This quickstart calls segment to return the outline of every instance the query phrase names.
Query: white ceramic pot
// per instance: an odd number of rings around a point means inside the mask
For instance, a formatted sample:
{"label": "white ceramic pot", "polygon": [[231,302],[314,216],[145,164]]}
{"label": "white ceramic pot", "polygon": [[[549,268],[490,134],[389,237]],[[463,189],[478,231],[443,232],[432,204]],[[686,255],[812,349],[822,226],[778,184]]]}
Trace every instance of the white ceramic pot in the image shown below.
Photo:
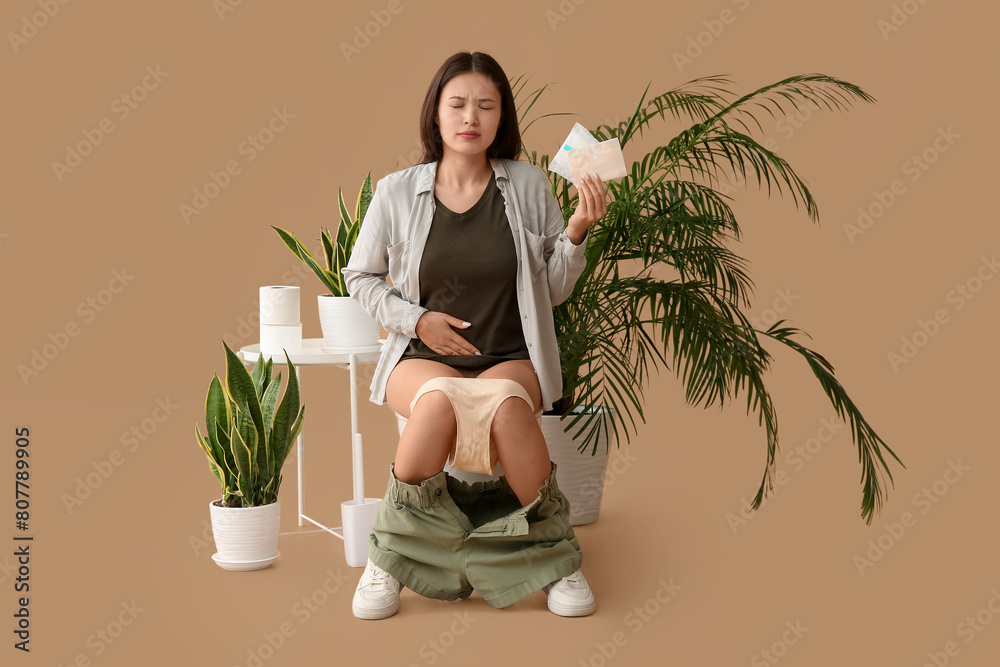
{"label": "white ceramic pot", "polygon": [[323,346],[333,348],[364,348],[378,345],[380,331],[378,323],[365,311],[357,301],[350,297],[341,297],[329,295],[318,295],[319,317],[324,340]]}
{"label": "white ceramic pot", "polygon": [[557,466],[557,483],[564,496],[568,499],[570,504],[572,525],[585,525],[597,520],[602,500],[609,456],[608,439],[602,433],[598,439],[596,452],[592,456],[590,447],[582,453],[578,449],[580,442],[572,438],[576,430],[576,425],[568,433],[563,430],[568,422],[560,420],[560,416],[546,415],[541,417],[541,426],[546,442],[550,458]]}
{"label": "white ceramic pot", "polygon": [[271,504],[245,508],[228,508],[217,505],[215,500],[210,503],[211,524],[217,551],[212,558],[223,570],[242,571],[261,569],[270,566],[278,557],[277,545],[279,529],[280,507],[280,499]]}

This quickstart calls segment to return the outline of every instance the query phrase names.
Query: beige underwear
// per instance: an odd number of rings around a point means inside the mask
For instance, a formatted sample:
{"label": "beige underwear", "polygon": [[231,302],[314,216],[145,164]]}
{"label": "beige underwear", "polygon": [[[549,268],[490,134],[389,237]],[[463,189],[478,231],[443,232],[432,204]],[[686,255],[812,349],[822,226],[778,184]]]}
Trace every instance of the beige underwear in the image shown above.
{"label": "beige underwear", "polygon": [[416,393],[410,405],[411,414],[418,399],[428,391],[439,390],[449,398],[455,412],[457,428],[456,442],[450,453],[448,464],[459,470],[493,475],[492,457],[494,446],[491,441],[491,426],[496,410],[503,401],[512,396],[520,397],[532,408],[532,402],[528,394],[521,384],[513,380],[500,378],[470,378],[436,377],[424,383]]}

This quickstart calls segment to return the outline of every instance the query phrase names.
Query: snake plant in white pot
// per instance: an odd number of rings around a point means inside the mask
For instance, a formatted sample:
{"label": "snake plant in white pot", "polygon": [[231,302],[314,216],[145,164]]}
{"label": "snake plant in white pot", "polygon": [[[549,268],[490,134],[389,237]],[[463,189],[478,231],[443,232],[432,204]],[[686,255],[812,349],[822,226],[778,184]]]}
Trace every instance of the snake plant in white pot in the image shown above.
{"label": "snake plant in white pot", "polygon": [[[870,426],[835,377],[831,363],[796,340],[801,331],[778,321],[765,330],[757,329],[740,309],[749,306],[752,283],[744,270],[747,262],[729,249],[730,242],[739,240],[740,228],[725,195],[712,188],[722,174],[747,183],[755,179],[790,195],[817,222],[819,209],[807,187],[786,161],[751,137],[746,119],[761,127],[749,109],[762,107],[771,117],[802,106],[846,109],[852,98],[872,103],[874,99],[856,85],[818,73],[790,77],[728,102],[727,78],[703,77],[646,101],[647,87],[631,116],[615,126],[601,125],[591,132],[599,142],[617,137],[623,149],[655,121],[671,118],[690,124],[668,142],[640,155],[623,179],[607,183],[608,213],[591,227],[586,240],[586,267],[571,296],[553,310],[564,378],[564,396],[554,413],[566,422],[558,431],[573,429],[572,448],[595,455],[601,443],[606,454],[610,437],[636,430],[636,417],[644,421],[644,388],[651,369],[668,368],[683,382],[687,403],[708,406],[746,392],[747,412],[756,411],[767,435],[766,466],[752,508],[757,509],[773,483],[778,436],[776,411],[763,380],[772,358],[762,345],[762,338],[786,346],[803,357],[841,418],[849,422],[862,467],[862,516],[869,524],[886,494],[880,476],[892,477],[883,451],[902,462]],[[544,169],[567,220],[575,209],[578,197],[567,180],[548,170],[549,156],[525,152],[528,160]],[[534,92],[528,111],[543,89]]]}
{"label": "snake plant in white pot", "polygon": [[324,260],[323,265],[294,234],[284,229],[272,226],[290,250],[317,275],[330,292],[318,296],[319,316],[324,339],[323,348],[333,350],[365,348],[379,345],[379,325],[348,293],[341,271],[348,262],[373,194],[370,172],[362,185],[358,197],[353,221],[345,204],[342,192],[338,192],[341,217],[336,240],[328,228],[322,229],[321,238]]}
{"label": "snake plant in white pot", "polygon": [[255,570],[271,565],[278,556],[277,547],[280,510],[278,495],[282,479],[281,469],[302,428],[305,406],[301,407],[296,371],[286,352],[288,377],[284,394],[279,401],[281,374],[272,378],[272,360],[260,355],[251,374],[230,347],[223,342],[227,356],[227,369],[225,386],[215,374],[208,391],[205,411],[206,431],[204,438],[196,427],[197,442],[207,455],[211,471],[221,485],[223,496],[209,504],[213,534],[218,549],[213,558],[222,568],[230,570]]}

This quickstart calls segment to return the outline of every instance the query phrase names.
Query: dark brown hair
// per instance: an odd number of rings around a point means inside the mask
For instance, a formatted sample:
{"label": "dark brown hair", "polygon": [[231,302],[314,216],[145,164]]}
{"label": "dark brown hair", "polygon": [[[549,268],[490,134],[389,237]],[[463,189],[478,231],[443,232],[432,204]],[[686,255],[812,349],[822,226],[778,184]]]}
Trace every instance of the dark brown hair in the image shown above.
{"label": "dark brown hair", "polygon": [[420,137],[424,152],[420,164],[432,162],[440,159],[444,153],[440,130],[434,122],[442,88],[455,76],[468,72],[479,72],[488,77],[499,92],[502,117],[495,139],[487,151],[487,158],[505,158],[517,160],[521,151],[521,140],[517,120],[517,112],[511,88],[507,77],[495,59],[486,53],[462,51],[454,54],[443,63],[429,85],[420,114]]}

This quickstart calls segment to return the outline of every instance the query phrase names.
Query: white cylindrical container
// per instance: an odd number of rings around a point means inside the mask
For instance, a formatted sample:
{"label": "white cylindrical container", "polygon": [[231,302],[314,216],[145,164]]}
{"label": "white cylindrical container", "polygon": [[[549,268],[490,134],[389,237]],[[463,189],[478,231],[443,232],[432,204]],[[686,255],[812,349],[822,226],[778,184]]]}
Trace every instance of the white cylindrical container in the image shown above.
{"label": "white cylindrical container", "polygon": [[282,357],[284,349],[289,355],[302,353],[302,327],[301,323],[287,325],[265,324],[260,324],[260,350],[261,354]]}
{"label": "white cylindrical container", "polygon": [[343,532],[345,551],[345,557],[347,565],[353,567],[365,567],[367,563],[369,537],[371,533],[378,508],[382,500],[381,498],[364,498],[363,502],[358,503],[353,500],[341,502]]}
{"label": "white cylindrical container", "polygon": [[341,349],[366,348],[379,345],[379,325],[361,306],[357,301],[350,297],[342,297],[327,295],[318,295],[319,316],[323,335],[323,347]]}
{"label": "white cylindrical container", "polygon": [[296,286],[261,286],[259,299],[261,324],[282,325],[291,325],[300,323],[300,288]]}
{"label": "white cylindrical container", "polygon": [[260,569],[271,565],[279,555],[277,548],[280,514],[280,500],[267,505],[243,508],[228,508],[216,505],[214,501],[210,503],[210,513],[212,529],[217,550],[212,559],[223,569],[241,571]]}

